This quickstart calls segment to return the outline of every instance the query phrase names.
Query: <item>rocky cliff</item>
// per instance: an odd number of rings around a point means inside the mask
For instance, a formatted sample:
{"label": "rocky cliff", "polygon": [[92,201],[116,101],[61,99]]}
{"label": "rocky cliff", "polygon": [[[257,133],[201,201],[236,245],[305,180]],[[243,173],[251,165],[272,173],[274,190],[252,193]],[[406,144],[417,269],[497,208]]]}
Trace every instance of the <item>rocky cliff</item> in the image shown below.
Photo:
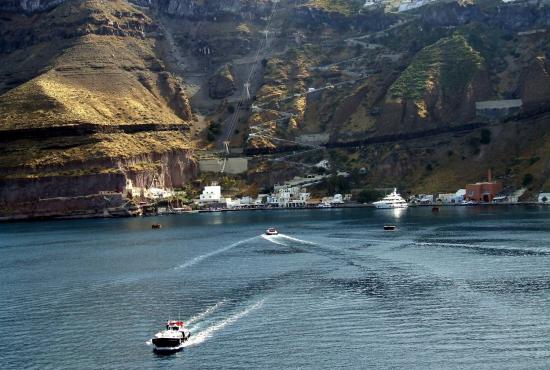
{"label": "rocky cliff", "polygon": [[[192,113],[188,98],[180,81],[167,68],[158,52],[160,32],[151,18],[125,1],[83,1],[56,3],[20,3],[24,11],[43,10],[48,6],[58,5],[51,10],[37,13],[31,17],[17,13],[5,13],[0,22],[10,27],[1,27],[0,54],[4,63],[0,67],[1,82],[0,87],[0,175],[2,183],[0,195],[0,217],[7,217],[17,209],[19,217],[67,216],[79,214],[103,215],[102,209],[120,206],[127,201],[122,198],[128,179],[137,187],[163,186],[170,188],[183,186],[197,173],[192,153],[194,145],[190,132]],[[108,204],[98,195],[107,192],[119,195],[118,200]],[[89,207],[96,211],[87,213]]]}

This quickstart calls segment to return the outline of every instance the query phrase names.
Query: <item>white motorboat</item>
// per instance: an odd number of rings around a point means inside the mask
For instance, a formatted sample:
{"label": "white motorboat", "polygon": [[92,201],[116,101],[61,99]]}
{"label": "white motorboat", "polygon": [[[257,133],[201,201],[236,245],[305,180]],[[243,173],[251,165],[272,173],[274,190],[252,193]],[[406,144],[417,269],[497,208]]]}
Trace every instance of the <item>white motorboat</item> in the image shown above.
{"label": "white motorboat", "polygon": [[400,194],[397,193],[397,189],[395,187],[391,194],[385,196],[383,199],[373,203],[376,208],[382,209],[405,208],[409,207],[408,206],[407,202],[402,198]]}
{"label": "white motorboat", "polygon": [[179,321],[171,320],[167,322],[165,330],[158,332],[152,340],[152,343],[156,352],[175,352],[180,350],[183,348],[184,342],[188,340],[191,335],[190,331],[184,326],[184,321]]}
{"label": "white motorboat", "polygon": [[278,231],[274,228],[268,228],[265,233],[267,235],[278,235]]}

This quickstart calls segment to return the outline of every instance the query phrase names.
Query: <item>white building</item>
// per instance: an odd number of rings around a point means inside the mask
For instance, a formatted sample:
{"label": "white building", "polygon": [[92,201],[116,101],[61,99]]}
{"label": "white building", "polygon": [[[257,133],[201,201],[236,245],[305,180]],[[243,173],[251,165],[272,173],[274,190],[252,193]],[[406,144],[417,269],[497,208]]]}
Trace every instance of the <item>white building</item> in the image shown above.
{"label": "white building", "polygon": [[235,199],[229,198],[225,198],[224,201],[228,209],[242,208],[242,204],[241,199],[237,198]]}
{"label": "white building", "polygon": [[332,205],[336,205],[343,204],[344,202],[342,194],[335,194],[332,198],[330,202]]}
{"label": "white building", "polygon": [[438,194],[436,202],[444,204],[449,204],[454,203],[453,200],[455,196],[455,193],[440,193],[441,194]]}
{"label": "white building", "polygon": [[205,186],[202,193],[200,194],[199,203],[215,203],[224,201],[225,199],[222,198],[221,191],[221,186],[217,185],[218,184],[213,182],[211,186]]}
{"label": "white building", "polygon": [[464,198],[466,194],[466,189],[459,189],[454,195],[452,199],[452,203],[460,204],[461,203],[464,201]]}
{"label": "white building", "polygon": [[376,2],[375,2],[371,0],[366,0],[363,6],[363,8],[367,8],[372,7],[376,5]]}
{"label": "white building", "polygon": [[402,12],[410,10],[421,7],[431,2],[430,0],[402,0],[400,4],[398,10],[398,12]]}
{"label": "white building", "polygon": [[272,207],[283,208],[294,208],[305,207],[310,197],[310,193],[305,192],[305,189],[298,186],[294,186],[290,187],[277,185],[274,188],[275,192],[267,197],[267,204]]}
{"label": "white building", "polygon": [[434,196],[430,194],[420,194],[418,198],[418,203],[424,205],[429,205],[434,203]]}
{"label": "white building", "polygon": [[153,199],[164,199],[172,197],[175,194],[171,191],[154,187],[152,187],[146,190],[146,198]]}
{"label": "white building", "polygon": [[317,168],[328,170],[330,169],[330,165],[329,161],[325,159],[326,160],[322,160],[316,164],[315,165],[316,169]]}
{"label": "white building", "polygon": [[538,203],[545,204],[550,204],[550,193],[540,193],[538,197]]}

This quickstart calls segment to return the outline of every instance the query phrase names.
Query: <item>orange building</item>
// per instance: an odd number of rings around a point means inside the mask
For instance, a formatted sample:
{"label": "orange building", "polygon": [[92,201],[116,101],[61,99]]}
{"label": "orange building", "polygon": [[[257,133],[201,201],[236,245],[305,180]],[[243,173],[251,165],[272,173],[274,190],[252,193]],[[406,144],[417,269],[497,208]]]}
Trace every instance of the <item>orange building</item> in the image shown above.
{"label": "orange building", "polygon": [[488,174],[488,182],[480,182],[473,184],[467,184],[466,189],[465,199],[477,202],[483,202],[488,203],[492,202],[493,198],[503,190],[503,187],[501,183],[496,181],[492,181],[491,171],[489,169]]}

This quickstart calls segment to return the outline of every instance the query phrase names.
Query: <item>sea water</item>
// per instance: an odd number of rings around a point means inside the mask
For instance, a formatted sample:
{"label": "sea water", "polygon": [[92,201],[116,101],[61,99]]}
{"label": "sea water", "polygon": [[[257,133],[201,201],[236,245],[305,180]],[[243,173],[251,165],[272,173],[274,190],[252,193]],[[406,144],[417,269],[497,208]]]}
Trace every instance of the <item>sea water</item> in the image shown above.
{"label": "sea water", "polygon": [[[430,208],[410,208],[406,210],[341,209],[237,212],[179,215],[150,218],[79,220],[0,224],[0,365],[1,369],[46,368],[115,369],[187,368],[198,369],[237,368],[304,368],[509,369],[550,368],[550,208],[534,207],[450,207],[433,214]],[[168,356],[154,354],[150,340],[169,318],[185,320],[192,334],[183,351]],[[281,235],[265,236],[264,230],[276,226]],[[383,224],[395,224],[398,231],[383,231]],[[151,223],[162,223],[163,229],[151,230]]]}

